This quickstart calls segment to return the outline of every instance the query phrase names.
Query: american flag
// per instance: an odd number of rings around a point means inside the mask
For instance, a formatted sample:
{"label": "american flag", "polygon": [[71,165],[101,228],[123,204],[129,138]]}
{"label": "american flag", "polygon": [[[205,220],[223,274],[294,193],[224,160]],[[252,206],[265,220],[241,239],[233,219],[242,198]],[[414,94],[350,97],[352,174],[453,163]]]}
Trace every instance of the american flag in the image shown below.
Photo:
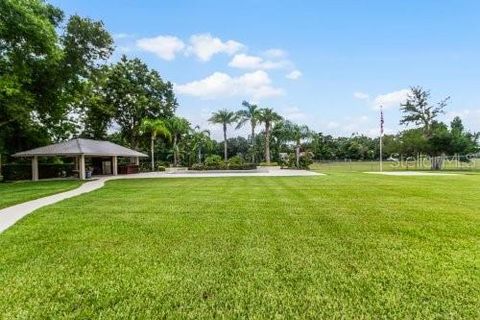
{"label": "american flag", "polygon": [[380,114],[380,132],[383,137],[384,131],[384,119],[383,110],[383,106],[380,106],[381,113]]}

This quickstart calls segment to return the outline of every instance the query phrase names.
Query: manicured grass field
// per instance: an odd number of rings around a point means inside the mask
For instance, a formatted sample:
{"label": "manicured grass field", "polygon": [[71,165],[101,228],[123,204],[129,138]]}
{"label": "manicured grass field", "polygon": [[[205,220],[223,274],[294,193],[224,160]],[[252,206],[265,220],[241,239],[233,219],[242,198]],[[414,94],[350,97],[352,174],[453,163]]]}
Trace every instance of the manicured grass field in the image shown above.
{"label": "manicured grass field", "polygon": [[[318,170],[325,173],[334,172],[357,172],[380,171],[380,166],[379,161],[320,161],[322,162],[317,162],[310,166],[312,170]],[[415,161],[403,162],[401,163],[393,161],[383,161],[383,171],[430,171],[430,166],[429,162],[425,160],[422,166],[416,166]],[[480,159],[471,159],[470,162],[458,162],[451,160],[445,161],[443,171],[454,171],[472,173],[480,173]]]}
{"label": "manicured grass field", "polygon": [[438,177],[397,177],[350,173],[334,173],[326,176],[293,178],[254,177],[173,179],[112,181],[103,189],[41,209],[0,235],[0,315],[4,318],[140,318],[288,318],[353,318],[360,319],[383,318],[454,318],[479,319],[480,313],[480,175]]}
{"label": "manicured grass field", "polygon": [[21,182],[9,183],[0,183],[0,209],[17,204],[50,195],[75,188],[79,186],[81,182],[77,180],[60,180],[58,181]]}

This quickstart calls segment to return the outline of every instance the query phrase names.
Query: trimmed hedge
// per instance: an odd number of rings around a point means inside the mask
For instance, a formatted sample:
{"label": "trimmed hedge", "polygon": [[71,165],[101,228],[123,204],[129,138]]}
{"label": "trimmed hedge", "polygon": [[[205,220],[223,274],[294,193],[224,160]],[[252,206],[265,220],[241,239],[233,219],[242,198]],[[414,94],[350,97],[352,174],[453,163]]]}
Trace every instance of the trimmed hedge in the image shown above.
{"label": "trimmed hedge", "polygon": [[201,164],[194,164],[188,169],[191,170],[199,171],[214,170],[252,170],[256,169],[256,164],[251,163],[235,164],[228,164],[222,163],[224,164],[216,165],[209,165],[209,166]]}
{"label": "trimmed hedge", "polygon": [[279,166],[278,162],[270,162],[269,164],[265,162],[262,162],[258,165],[261,166]]}

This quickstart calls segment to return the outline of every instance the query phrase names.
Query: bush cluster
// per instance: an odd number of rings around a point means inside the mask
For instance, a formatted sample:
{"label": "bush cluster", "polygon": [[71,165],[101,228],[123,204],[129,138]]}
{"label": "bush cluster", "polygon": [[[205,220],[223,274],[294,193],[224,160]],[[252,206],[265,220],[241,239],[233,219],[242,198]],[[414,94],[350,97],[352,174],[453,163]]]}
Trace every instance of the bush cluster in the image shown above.
{"label": "bush cluster", "polygon": [[309,169],[309,167],[313,162],[312,157],[310,153],[305,153],[300,156],[299,161],[299,165],[297,168],[296,157],[295,153],[292,153],[288,155],[288,159],[283,163],[282,164],[282,168],[284,167],[292,169]]}
{"label": "bush cluster", "polygon": [[199,171],[204,170],[251,170],[256,169],[256,164],[251,163],[247,163],[239,156],[235,156],[229,159],[228,162],[224,162],[220,156],[216,155],[213,155],[206,158],[203,164],[196,164],[192,165],[189,169],[191,170],[195,170]]}
{"label": "bush cluster", "polygon": [[278,162],[270,162],[269,164],[265,162],[262,162],[258,165],[261,166],[279,166]]}

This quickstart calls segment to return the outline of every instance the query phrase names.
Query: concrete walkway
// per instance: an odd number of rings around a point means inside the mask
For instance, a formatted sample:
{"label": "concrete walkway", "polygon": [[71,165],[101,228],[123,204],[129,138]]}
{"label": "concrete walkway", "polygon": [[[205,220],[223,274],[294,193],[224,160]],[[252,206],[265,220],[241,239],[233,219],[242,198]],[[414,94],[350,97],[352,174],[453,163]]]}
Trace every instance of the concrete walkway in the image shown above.
{"label": "concrete walkway", "polygon": [[129,175],[109,176],[100,177],[98,179],[86,182],[76,189],[41,198],[5,208],[0,210],[0,233],[16,223],[20,219],[38,209],[51,204],[98,189],[104,186],[105,182],[109,180],[128,179],[155,178],[194,178],[217,177],[236,177],[267,176],[271,177],[292,176],[315,176],[324,174],[303,170],[269,170],[271,171],[259,172],[219,173],[210,173],[206,172],[194,173],[170,173],[160,172],[142,173]]}

